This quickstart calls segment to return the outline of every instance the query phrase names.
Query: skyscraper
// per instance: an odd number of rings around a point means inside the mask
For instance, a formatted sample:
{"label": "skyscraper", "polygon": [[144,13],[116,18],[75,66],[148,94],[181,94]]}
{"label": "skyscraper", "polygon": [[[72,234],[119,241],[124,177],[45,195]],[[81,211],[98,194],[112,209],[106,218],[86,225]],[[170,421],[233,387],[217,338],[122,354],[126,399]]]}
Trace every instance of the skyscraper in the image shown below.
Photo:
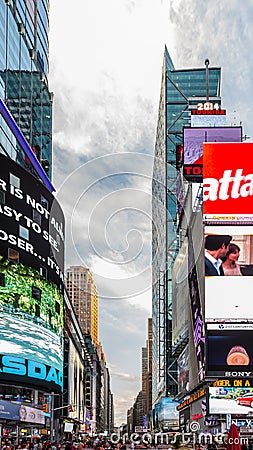
{"label": "skyscraper", "polygon": [[48,33],[49,23],[48,16],[49,0],[32,0],[28,2],[23,0],[0,0],[0,97],[4,102],[15,120],[17,125],[43,167],[47,174],[51,179],[52,167],[52,103],[53,97],[48,88]]}
{"label": "skyscraper", "polygon": [[[163,397],[176,395],[177,391],[177,369],[176,362],[172,354],[172,267],[178,252],[178,241],[179,237],[177,233],[177,192],[178,186],[177,153],[178,146],[183,144],[183,127],[190,124],[190,109],[200,101],[206,101],[207,87],[206,68],[176,70],[168,52],[165,47],[160,95],[154,165],[153,169],[152,200],[153,225],[152,236],[152,257],[153,261],[152,274],[152,397],[153,409]],[[210,99],[220,104],[220,68],[209,68],[208,93]]]}
{"label": "skyscraper", "polygon": [[72,266],[66,270],[66,283],[68,292],[81,328],[84,334],[90,334],[94,344],[99,345],[98,336],[98,295],[97,290],[91,271],[87,268],[80,266]]}

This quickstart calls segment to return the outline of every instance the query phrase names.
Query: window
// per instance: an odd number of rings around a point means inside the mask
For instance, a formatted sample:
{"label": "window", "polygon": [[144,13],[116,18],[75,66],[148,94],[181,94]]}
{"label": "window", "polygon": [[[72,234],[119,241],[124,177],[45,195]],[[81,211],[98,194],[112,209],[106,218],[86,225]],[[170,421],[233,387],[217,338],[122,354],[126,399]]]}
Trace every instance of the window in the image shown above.
{"label": "window", "polygon": [[35,315],[36,317],[40,317],[40,306],[37,304],[35,304]]}
{"label": "window", "polygon": [[41,291],[38,287],[34,286],[32,286],[32,298],[33,298],[39,301],[41,300]]}
{"label": "window", "polygon": [[8,249],[8,259],[14,262],[19,263],[19,252],[13,249],[9,248]]}
{"label": "window", "polygon": [[4,287],[5,285],[5,274],[4,273],[0,273],[0,286]]}
{"label": "window", "polygon": [[33,221],[38,224],[41,225],[41,215],[37,210],[33,210]]}
{"label": "window", "polygon": [[46,198],[42,195],[41,196],[41,204],[44,208],[48,210],[48,202]]}
{"label": "window", "polygon": [[14,174],[10,173],[10,184],[16,187],[16,188],[20,188],[20,178],[16,177]]}
{"label": "window", "polygon": [[0,204],[5,204],[5,192],[1,190],[0,191]]}
{"label": "window", "polygon": [[29,230],[21,225],[19,225],[19,236],[28,241],[29,241]]}

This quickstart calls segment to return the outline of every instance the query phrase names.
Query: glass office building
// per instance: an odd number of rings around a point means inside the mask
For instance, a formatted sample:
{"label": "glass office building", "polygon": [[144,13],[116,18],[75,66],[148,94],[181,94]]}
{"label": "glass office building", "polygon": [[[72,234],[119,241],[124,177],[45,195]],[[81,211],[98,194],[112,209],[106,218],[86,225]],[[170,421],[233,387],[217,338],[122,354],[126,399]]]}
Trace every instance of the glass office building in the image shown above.
{"label": "glass office building", "polygon": [[48,71],[48,12],[49,4],[48,0],[32,0],[28,2],[23,0],[0,0],[0,97],[4,102],[29,145],[42,165],[47,174],[51,179],[52,167],[52,105],[53,95],[49,92],[47,79]]}
{"label": "glass office building", "polygon": [[[152,274],[152,312],[153,334],[152,361],[152,397],[153,411],[163,397],[177,395],[177,365],[172,353],[172,268],[179,249],[177,193],[179,172],[177,165],[177,150],[183,143],[183,127],[191,125],[190,112],[200,101],[206,101],[207,95],[207,74],[206,67],[198,69],[192,69],[176,70],[166,47],[165,50],[163,64],[156,140],[153,172],[152,199],[153,226],[152,233],[152,255],[153,259]],[[221,68],[208,68],[208,95],[210,100],[214,100],[220,104],[220,82]]]}

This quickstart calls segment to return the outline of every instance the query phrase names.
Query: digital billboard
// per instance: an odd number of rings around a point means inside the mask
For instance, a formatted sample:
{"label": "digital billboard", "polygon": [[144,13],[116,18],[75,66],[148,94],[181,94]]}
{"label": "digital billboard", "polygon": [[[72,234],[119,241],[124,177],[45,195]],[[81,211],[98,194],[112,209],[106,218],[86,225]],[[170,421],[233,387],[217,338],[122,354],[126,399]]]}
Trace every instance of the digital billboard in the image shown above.
{"label": "digital billboard", "polygon": [[209,387],[209,414],[227,414],[246,415],[253,412],[253,388],[237,387]]}
{"label": "digital billboard", "polygon": [[187,304],[188,296],[188,242],[186,238],[181,247],[173,266],[172,287],[172,314],[173,318],[172,325],[172,346],[176,347],[179,343],[181,341],[187,337],[189,333],[188,314],[188,309],[184,306]]}
{"label": "digital billboard", "polygon": [[252,204],[253,188],[253,143],[233,143],[216,143],[203,143],[203,213],[205,219],[221,215],[240,215],[253,218]]}
{"label": "digital billboard", "polygon": [[208,376],[223,377],[232,377],[234,376],[249,377],[253,375],[253,348],[251,342],[251,338],[253,330],[253,324],[233,323],[227,324],[220,323],[218,324],[207,324],[206,341],[207,345],[206,346],[206,373]]}
{"label": "digital billboard", "polygon": [[0,217],[0,314],[1,339],[0,358],[0,382],[11,384],[26,385],[43,388],[50,391],[61,392],[62,388],[63,350],[63,297],[61,293],[63,289],[64,257],[64,219],[62,210],[52,194],[40,181],[14,161],[0,154]]}
{"label": "digital billboard", "polygon": [[182,393],[185,392],[189,391],[189,345],[187,345],[183,352],[182,352],[178,358],[177,362],[178,372],[178,392]]}
{"label": "digital billboard", "polygon": [[203,163],[203,142],[241,142],[242,138],[242,127],[194,127],[188,128],[184,127],[184,149],[183,154],[184,172],[184,176],[187,180],[195,182],[203,182],[203,176],[202,171]]}
{"label": "digital billboard", "polygon": [[0,232],[0,254],[6,259],[32,267],[38,270],[44,277],[58,285],[62,285],[64,269],[64,217],[59,204],[52,194],[47,190],[45,186],[32,175],[12,160],[0,154],[0,165],[1,169],[0,182],[0,215],[1,219]]}
{"label": "digital billboard", "polygon": [[0,381],[8,383],[12,382],[27,385],[43,387],[51,391],[61,391],[63,382],[62,378],[63,362],[63,297],[55,284],[43,278],[36,270],[21,264],[14,264],[0,256],[0,319],[1,337],[0,360]]}
{"label": "digital billboard", "polygon": [[216,114],[212,114],[211,115],[209,111],[205,111],[204,110],[205,114],[201,114],[204,112],[202,111],[192,110],[191,113],[191,127],[222,127],[226,126],[226,111],[224,110],[217,111]]}
{"label": "digital billboard", "polygon": [[174,401],[172,398],[168,397],[163,397],[160,401],[159,407],[158,418],[159,422],[165,422],[165,421],[172,425],[173,424],[177,424],[179,420],[179,413],[177,409],[178,404],[180,403]]}
{"label": "digital billboard", "polygon": [[203,381],[205,374],[205,335],[204,318],[202,310],[200,291],[199,282],[196,263],[197,259],[194,252],[193,241],[190,231],[189,232],[188,263],[188,280],[190,299],[191,315],[192,319],[193,331],[193,336],[195,348],[199,381]]}

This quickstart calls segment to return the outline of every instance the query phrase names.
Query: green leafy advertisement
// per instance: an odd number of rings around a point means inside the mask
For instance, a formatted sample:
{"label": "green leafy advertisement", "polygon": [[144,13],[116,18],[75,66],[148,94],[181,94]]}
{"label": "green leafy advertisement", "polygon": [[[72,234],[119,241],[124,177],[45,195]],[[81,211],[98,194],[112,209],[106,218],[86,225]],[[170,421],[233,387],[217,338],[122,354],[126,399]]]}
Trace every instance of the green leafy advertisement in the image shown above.
{"label": "green leafy advertisement", "polygon": [[22,264],[14,264],[8,260],[4,260],[0,255],[0,272],[2,279],[0,290],[0,312],[10,314],[33,322],[48,329],[62,337],[63,324],[63,297],[58,288],[54,283],[50,282],[40,275],[38,271]]}

